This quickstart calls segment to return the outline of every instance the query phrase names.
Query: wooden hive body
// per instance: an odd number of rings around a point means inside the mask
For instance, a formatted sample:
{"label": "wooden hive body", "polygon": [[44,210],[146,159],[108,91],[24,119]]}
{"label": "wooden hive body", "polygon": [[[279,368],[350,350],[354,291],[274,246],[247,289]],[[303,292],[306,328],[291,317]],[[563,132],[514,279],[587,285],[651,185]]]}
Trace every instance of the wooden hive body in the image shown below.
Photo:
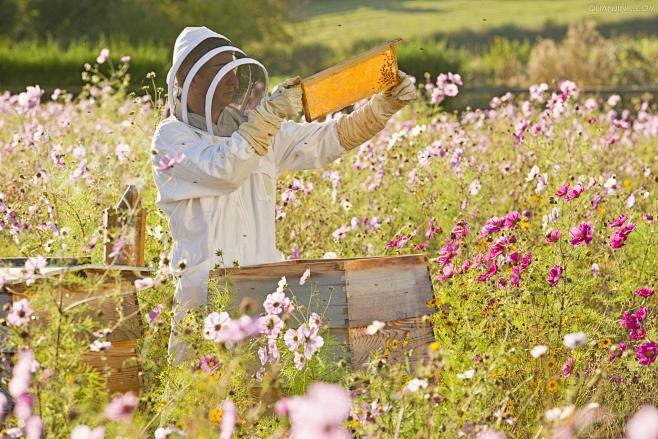
{"label": "wooden hive body", "polygon": [[[137,341],[143,334],[143,323],[133,281],[149,273],[144,267],[94,265],[85,264],[76,266],[60,267],[49,267],[48,277],[60,274],[71,273],[86,277],[91,281],[89,285],[67,285],[64,281],[52,292],[53,300],[60,304],[64,313],[77,305],[87,304],[92,310],[92,318],[102,327],[114,328],[112,332],[106,339],[112,342],[112,346],[105,351],[97,352],[88,352],[83,356],[86,362],[105,377],[107,389],[111,393],[131,391],[140,392],[143,387]],[[1,293],[5,296],[0,301],[5,300],[17,301],[24,297],[29,298],[43,279],[38,279],[35,284],[28,286],[23,283],[13,283],[7,287],[8,293]]]}
{"label": "wooden hive body", "polygon": [[[296,260],[211,271],[210,278],[217,288],[228,288],[231,292],[232,308],[236,308],[245,297],[253,298],[258,305],[258,312],[263,312],[262,304],[267,295],[275,291],[279,280],[284,275],[298,303],[308,304],[312,294],[316,294],[315,305],[308,311],[324,312],[324,324],[328,326],[330,332],[346,349],[353,367],[361,367],[372,351],[379,348],[397,358],[403,351],[413,348],[414,359],[426,355],[426,345],[434,341],[433,330],[422,316],[432,312],[426,303],[434,297],[427,259],[424,255],[403,256],[337,259]],[[367,335],[366,328],[375,320],[385,322],[386,326],[375,335]],[[299,279],[306,269],[310,269],[311,277],[303,286],[299,286]],[[386,349],[393,340],[397,340],[397,347]]]}

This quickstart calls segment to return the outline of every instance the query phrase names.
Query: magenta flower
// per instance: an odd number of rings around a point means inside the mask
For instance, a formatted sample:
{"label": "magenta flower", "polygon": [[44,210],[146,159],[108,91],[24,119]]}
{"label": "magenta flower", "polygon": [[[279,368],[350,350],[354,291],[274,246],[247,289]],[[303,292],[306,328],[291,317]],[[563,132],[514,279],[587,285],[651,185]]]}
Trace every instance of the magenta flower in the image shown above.
{"label": "magenta flower", "polygon": [[547,278],[547,282],[553,287],[555,287],[559,281],[562,274],[564,270],[562,266],[558,265],[555,265],[550,271],[548,276]]}
{"label": "magenta flower", "polygon": [[504,224],[505,218],[491,217],[483,227],[480,232],[479,237],[485,237],[490,234],[495,233],[501,230]]}
{"label": "magenta flower", "polygon": [[570,186],[570,183],[566,183],[558,189],[555,195],[559,198],[564,197],[567,193]]}
{"label": "magenta flower", "polygon": [[426,241],[415,246],[414,249],[416,251],[425,249],[428,245],[428,244]]}
{"label": "magenta flower", "polygon": [[575,187],[568,191],[564,197],[565,201],[569,201],[579,197],[585,189],[583,187],[579,182]]}
{"label": "magenta flower", "polygon": [[454,235],[455,239],[460,239],[466,236],[470,233],[470,229],[468,225],[465,221],[458,221],[453,228],[451,233]]}
{"label": "magenta flower", "polygon": [[7,321],[10,325],[17,326],[21,326],[28,323],[33,312],[29,304],[27,299],[22,299],[13,304],[10,311],[7,316]]}
{"label": "magenta flower", "polygon": [[281,415],[288,416],[291,424],[291,437],[296,438],[335,439],[348,439],[352,436],[343,425],[350,413],[351,407],[351,397],[347,390],[338,385],[320,382],[310,384],[306,395],[289,397],[278,401],[275,406],[276,412]]}
{"label": "magenta flower", "polygon": [[612,232],[610,239],[612,248],[617,249],[623,247],[629,235],[634,231],[636,227],[634,223],[629,222],[629,223],[621,226]]}
{"label": "magenta flower", "polygon": [[654,288],[648,287],[640,289],[638,289],[633,293],[641,297],[648,297],[652,296],[655,293],[653,289]]}
{"label": "magenta flower", "polygon": [[640,365],[650,365],[655,361],[658,354],[658,344],[654,341],[650,341],[645,343],[638,345],[636,351],[636,357]]}
{"label": "magenta flower", "polygon": [[506,237],[502,236],[496,239],[493,244],[489,251],[487,258],[489,260],[495,259],[499,255],[503,254],[508,244],[516,243],[516,237],[512,235],[513,236]]}
{"label": "magenta flower", "polygon": [[220,363],[216,357],[212,355],[207,355],[209,356],[204,356],[200,357],[199,362],[197,367],[205,373],[209,374],[215,371],[219,367]]}
{"label": "magenta flower", "polygon": [[519,284],[521,268],[520,266],[515,266],[512,268],[512,272],[510,280],[513,286],[517,287],[518,289],[519,285]]}
{"label": "magenta flower", "polygon": [[609,225],[609,228],[615,228],[621,226],[628,218],[625,214],[621,214],[618,218]]}
{"label": "magenta flower", "polygon": [[557,241],[561,236],[561,232],[560,231],[555,229],[551,229],[547,235],[545,239],[545,242],[549,243],[553,243]]}
{"label": "magenta flower", "polygon": [[451,263],[443,267],[442,272],[442,273],[437,276],[437,280],[441,281],[442,282],[448,279],[456,274],[455,268],[454,264]]}
{"label": "magenta flower", "polygon": [[530,251],[528,251],[524,256],[522,260],[520,265],[521,271],[525,270],[531,264],[532,260],[532,252]]}
{"label": "magenta flower", "polygon": [[477,281],[484,281],[490,278],[495,275],[498,271],[498,267],[496,263],[495,262],[491,262],[490,266],[487,272],[481,275],[477,278]]}
{"label": "magenta flower", "polygon": [[577,246],[583,243],[587,245],[592,241],[593,226],[592,222],[585,222],[587,223],[582,223],[577,227],[570,229],[570,237],[572,238],[570,242],[573,246]]}
{"label": "magenta flower", "polygon": [[135,393],[130,391],[122,395],[115,397],[108,405],[105,410],[105,417],[109,420],[113,421],[116,420],[120,420],[124,421],[130,419],[131,415],[138,405],[139,399]]}
{"label": "magenta flower", "polygon": [[441,266],[446,266],[457,256],[459,248],[459,243],[450,239],[451,238],[446,238],[444,246],[440,249],[439,254],[437,261]]}
{"label": "magenta flower", "polygon": [[562,369],[562,373],[563,377],[567,377],[571,374],[575,360],[574,360],[573,356],[569,355],[569,356],[564,364]]}
{"label": "magenta flower", "polygon": [[503,224],[503,228],[509,230],[515,227],[517,223],[521,220],[521,216],[519,212],[515,211],[514,211],[510,213],[509,213],[504,217]]}
{"label": "magenta flower", "polygon": [[428,229],[425,235],[426,239],[431,239],[433,235],[442,233],[443,229],[435,224],[434,219],[430,217],[429,219],[428,217]]}

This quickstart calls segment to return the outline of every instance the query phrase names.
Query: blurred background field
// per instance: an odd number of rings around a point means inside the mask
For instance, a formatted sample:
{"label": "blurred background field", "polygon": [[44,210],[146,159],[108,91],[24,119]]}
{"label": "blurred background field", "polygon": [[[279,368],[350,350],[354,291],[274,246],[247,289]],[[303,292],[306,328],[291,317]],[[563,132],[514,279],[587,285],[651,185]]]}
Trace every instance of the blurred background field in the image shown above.
{"label": "blurred background field", "polygon": [[399,48],[400,68],[420,78],[427,72],[459,72],[468,85],[453,104],[471,103],[474,94],[482,94],[484,99],[555,78],[570,78],[586,89],[611,89],[623,95],[655,90],[658,79],[658,1],[619,2],[615,1],[533,1],[511,0],[472,1],[308,0],[222,0],[218,1],[178,0],[97,1],[91,0],[0,0],[0,90],[21,91],[28,85],[38,84],[47,91],[59,87],[75,92],[82,87],[81,73],[84,62],[93,62],[101,48],[108,47],[116,64],[123,55],[131,55],[131,88],[137,90],[146,83],[145,74],[155,71],[157,85],[163,85],[175,37],[185,25],[204,25],[226,35],[253,57],[263,61],[273,77],[272,85],[289,75],[309,75],[373,46],[400,36],[405,40]]}

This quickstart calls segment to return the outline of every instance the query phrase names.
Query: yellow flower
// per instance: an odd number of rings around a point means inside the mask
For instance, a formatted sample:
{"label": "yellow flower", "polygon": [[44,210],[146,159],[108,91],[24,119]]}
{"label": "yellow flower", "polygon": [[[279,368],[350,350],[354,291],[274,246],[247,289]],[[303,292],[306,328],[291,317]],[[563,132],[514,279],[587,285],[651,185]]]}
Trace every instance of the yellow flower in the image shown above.
{"label": "yellow flower", "polygon": [[490,371],[490,375],[495,378],[499,378],[505,375],[505,370],[501,368],[502,369],[492,369],[494,370]]}
{"label": "yellow flower", "polygon": [[432,351],[438,351],[440,347],[440,346],[439,342],[435,341],[429,345],[429,349]]}
{"label": "yellow flower", "polygon": [[530,198],[533,203],[537,203],[539,199],[539,197],[537,195],[533,194]]}
{"label": "yellow flower", "polygon": [[441,303],[441,299],[437,297],[429,300],[426,302],[426,306],[430,308],[436,308]]}
{"label": "yellow flower", "polygon": [[598,211],[598,215],[600,216],[604,216],[606,212],[606,209],[603,207],[599,207]]}
{"label": "yellow flower", "polygon": [[623,186],[625,189],[629,189],[631,186],[631,180],[627,178],[623,180]]}
{"label": "yellow flower", "polygon": [[600,343],[601,347],[604,348],[609,348],[612,344],[612,343],[611,339],[606,337],[607,338],[602,339]]}
{"label": "yellow flower", "polygon": [[209,411],[208,418],[213,424],[218,425],[219,425],[220,422],[222,418],[223,411],[221,407],[217,407],[217,408],[212,409]]}
{"label": "yellow flower", "polygon": [[402,346],[405,347],[408,345],[409,341],[409,334],[408,331],[405,335],[405,337],[403,341]]}
{"label": "yellow flower", "polygon": [[553,379],[552,379],[547,382],[546,389],[549,393],[553,393],[557,391],[559,387],[559,385],[557,381]]}
{"label": "yellow flower", "polygon": [[556,364],[556,363],[555,359],[551,358],[547,360],[547,366],[550,370],[551,369],[555,368]]}
{"label": "yellow flower", "polygon": [[389,356],[390,352],[388,345],[384,350],[383,355],[385,358]]}
{"label": "yellow flower", "polygon": [[355,429],[359,428],[360,424],[359,420],[357,419],[352,419],[354,420],[350,421],[349,426],[351,429]]}
{"label": "yellow flower", "polygon": [[391,341],[389,345],[392,350],[397,350],[398,346],[398,341],[399,340],[395,339]]}
{"label": "yellow flower", "polygon": [[524,229],[528,229],[529,228],[529,224],[526,220],[525,217],[522,217],[519,223],[520,228]]}

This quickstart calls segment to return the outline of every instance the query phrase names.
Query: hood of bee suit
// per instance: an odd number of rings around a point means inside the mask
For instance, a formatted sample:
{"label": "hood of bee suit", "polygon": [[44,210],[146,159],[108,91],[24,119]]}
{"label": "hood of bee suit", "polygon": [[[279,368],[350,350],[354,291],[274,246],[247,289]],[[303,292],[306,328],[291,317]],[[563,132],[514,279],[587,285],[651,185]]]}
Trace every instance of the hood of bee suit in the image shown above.
{"label": "hood of bee suit", "polygon": [[[173,51],[172,66],[167,75],[168,98],[167,103],[170,113],[180,120],[196,129],[218,136],[229,137],[247,118],[248,112],[255,108],[268,91],[268,74],[264,66],[256,60],[249,57],[226,37],[205,27],[186,27],[177,37]],[[204,44],[204,51],[194,50],[207,39],[213,39],[212,44]]]}

